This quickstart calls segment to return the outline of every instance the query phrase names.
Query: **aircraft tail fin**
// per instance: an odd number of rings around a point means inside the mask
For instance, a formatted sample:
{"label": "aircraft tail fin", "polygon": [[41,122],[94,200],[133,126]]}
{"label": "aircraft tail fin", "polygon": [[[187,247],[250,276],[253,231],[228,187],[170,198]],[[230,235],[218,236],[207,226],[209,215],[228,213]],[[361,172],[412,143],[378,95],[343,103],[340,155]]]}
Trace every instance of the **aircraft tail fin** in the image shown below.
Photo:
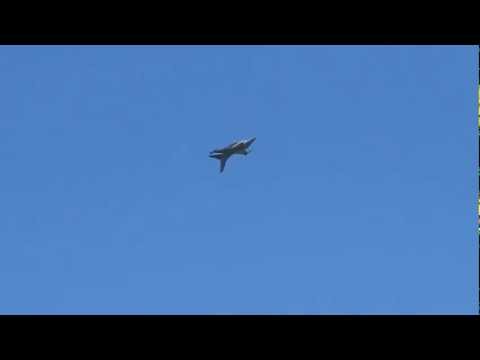
{"label": "aircraft tail fin", "polygon": [[226,162],[228,158],[228,155],[227,157],[222,154],[211,154],[210,157],[213,158],[220,160],[220,172],[224,172],[223,171],[225,167]]}
{"label": "aircraft tail fin", "polygon": [[222,171],[224,170],[227,159],[228,158],[221,158],[220,161],[220,172],[224,172]]}

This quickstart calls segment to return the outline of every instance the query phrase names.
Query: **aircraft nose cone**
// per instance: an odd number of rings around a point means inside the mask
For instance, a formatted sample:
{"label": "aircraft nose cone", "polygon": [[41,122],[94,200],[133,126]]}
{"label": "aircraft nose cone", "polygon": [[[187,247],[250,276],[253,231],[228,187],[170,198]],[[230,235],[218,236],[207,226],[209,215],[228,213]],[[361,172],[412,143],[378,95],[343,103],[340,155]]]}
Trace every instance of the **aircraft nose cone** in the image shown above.
{"label": "aircraft nose cone", "polygon": [[252,138],[248,141],[249,146],[250,145],[256,140],[256,137]]}

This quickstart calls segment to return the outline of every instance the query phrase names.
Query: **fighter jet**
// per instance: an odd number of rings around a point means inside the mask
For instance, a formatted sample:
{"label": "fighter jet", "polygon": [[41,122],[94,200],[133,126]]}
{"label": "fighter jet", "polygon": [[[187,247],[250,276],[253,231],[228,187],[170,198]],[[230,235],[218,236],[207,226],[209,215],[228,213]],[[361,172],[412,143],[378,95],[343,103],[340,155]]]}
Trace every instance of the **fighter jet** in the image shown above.
{"label": "fighter jet", "polygon": [[233,155],[246,155],[252,151],[248,149],[252,143],[257,139],[255,137],[247,140],[236,141],[229,145],[223,148],[219,149],[215,149],[211,151],[209,157],[214,158],[220,160],[220,172],[223,172],[227,160]]}

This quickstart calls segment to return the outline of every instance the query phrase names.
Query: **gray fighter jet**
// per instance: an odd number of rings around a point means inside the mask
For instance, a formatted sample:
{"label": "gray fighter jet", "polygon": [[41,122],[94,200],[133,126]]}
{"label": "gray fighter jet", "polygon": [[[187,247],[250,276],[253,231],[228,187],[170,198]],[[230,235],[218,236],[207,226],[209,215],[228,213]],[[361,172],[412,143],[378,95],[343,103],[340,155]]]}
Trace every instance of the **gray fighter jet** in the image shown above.
{"label": "gray fighter jet", "polygon": [[209,156],[216,159],[220,160],[220,172],[223,172],[226,162],[231,156],[236,154],[239,155],[246,155],[252,151],[248,149],[252,143],[257,139],[255,137],[250,139],[246,140],[235,141],[235,142],[221,149],[215,149],[211,151]]}

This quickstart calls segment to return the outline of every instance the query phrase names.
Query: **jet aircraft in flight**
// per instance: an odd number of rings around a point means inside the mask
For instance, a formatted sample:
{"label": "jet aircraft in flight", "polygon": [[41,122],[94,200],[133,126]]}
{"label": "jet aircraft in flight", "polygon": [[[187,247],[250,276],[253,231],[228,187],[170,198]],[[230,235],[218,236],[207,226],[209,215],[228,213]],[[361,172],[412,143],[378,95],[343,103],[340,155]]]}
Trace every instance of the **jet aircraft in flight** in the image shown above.
{"label": "jet aircraft in flight", "polygon": [[252,151],[248,149],[250,146],[256,139],[255,137],[250,139],[237,141],[223,148],[219,149],[215,149],[211,151],[209,156],[216,159],[220,160],[220,172],[223,172],[226,163],[229,158],[233,155],[246,155]]}

